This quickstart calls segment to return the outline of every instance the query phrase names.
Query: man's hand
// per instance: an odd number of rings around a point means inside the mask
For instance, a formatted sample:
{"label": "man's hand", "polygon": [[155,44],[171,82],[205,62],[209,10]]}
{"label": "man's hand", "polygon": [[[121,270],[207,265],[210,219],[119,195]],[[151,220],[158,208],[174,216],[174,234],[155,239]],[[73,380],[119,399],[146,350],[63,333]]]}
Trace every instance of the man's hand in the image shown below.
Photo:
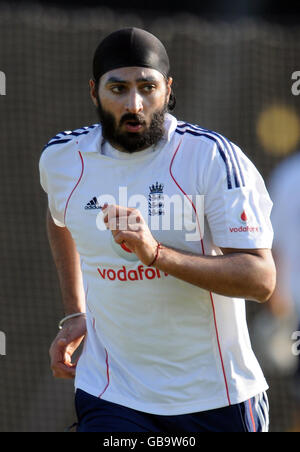
{"label": "man's hand", "polygon": [[222,248],[223,255],[214,256],[190,253],[164,246],[160,249],[159,258],[155,259],[157,255],[158,243],[152,235],[140,212],[136,209],[113,205],[107,205],[103,207],[105,225],[112,231],[115,242],[124,245],[137,255],[141,262],[148,266],[155,261],[155,267],[169,275],[213,293],[219,294],[224,296],[258,301],[262,303],[268,300],[274,291],[276,279],[276,270],[270,249],[238,249]]}
{"label": "man's hand", "polygon": [[78,359],[74,362],[72,362],[72,356],[82,341],[86,333],[86,320],[84,315],[79,317],[73,318],[66,321],[62,329],[58,334],[51,345],[49,352],[50,356],[52,373],[54,377],[59,378],[71,379],[75,377],[76,367]]}
{"label": "man's hand", "polygon": [[124,207],[116,205],[107,205],[103,207],[104,221],[108,229],[110,229],[117,244],[121,245],[122,243],[134,253],[144,265],[148,265],[154,260],[158,244],[141,214],[138,209]]}

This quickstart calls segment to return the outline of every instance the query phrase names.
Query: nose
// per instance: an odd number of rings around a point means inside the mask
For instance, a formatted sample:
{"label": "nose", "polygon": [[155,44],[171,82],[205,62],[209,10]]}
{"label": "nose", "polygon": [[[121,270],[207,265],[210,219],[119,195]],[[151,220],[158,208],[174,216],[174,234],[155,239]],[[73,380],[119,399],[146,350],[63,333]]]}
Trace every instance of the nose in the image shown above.
{"label": "nose", "polygon": [[142,111],[143,109],[143,102],[142,97],[138,92],[136,89],[132,89],[128,94],[128,96],[126,104],[126,110],[127,112],[136,114]]}

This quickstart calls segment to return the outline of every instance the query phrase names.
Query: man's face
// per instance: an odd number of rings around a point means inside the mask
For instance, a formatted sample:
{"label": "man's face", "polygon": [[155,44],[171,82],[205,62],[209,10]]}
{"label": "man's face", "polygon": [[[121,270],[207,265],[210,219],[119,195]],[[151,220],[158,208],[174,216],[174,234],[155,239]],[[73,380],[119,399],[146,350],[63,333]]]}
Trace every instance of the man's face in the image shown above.
{"label": "man's face", "polygon": [[167,83],[165,79],[161,73],[153,69],[138,67],[127,67],[116,69],[108,72],[101,77],[97,93],[92,82],[90,82],[91,90],[91,94],[98,111],[103,130],[103,136],[116,148],[122,151],[129,152],[135,152],[146,148],[157,143],[162,138],[164,131],[164,116],[166,111],[171,90],[172,79],[170,77]]}

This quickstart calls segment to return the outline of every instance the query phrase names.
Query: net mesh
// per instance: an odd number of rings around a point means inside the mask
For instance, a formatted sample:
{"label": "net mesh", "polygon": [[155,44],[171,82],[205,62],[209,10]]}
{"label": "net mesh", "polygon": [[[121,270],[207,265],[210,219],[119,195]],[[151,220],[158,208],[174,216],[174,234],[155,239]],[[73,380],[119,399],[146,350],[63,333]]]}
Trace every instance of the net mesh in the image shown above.
{"label": "net mesh", "polygon": [[[0,70],[6,74],[6,95],[0,96],[1,141],[1,191],[2,221],[0,225],[1,243],[1,257],[0,330],[6,334],[6,356],[0,356],[0,431],[61,431],[76,420],[73,404],[73,382],[53,380],[49,367],[48,348],[57,331],[57,322],[63,315],[56,273],[50,254],[45,228],[46,198],[39,185],[38,162],[41,150],[46,142],[60,131],[74,129],[95,123],[97,119],[88,93],[88,81],[91,76],[91,64],[93,53],[99,41],[112,30],[127,26],[142,27],[157,35],[166,45],[170,57],[177,104],[175,112],[176,117],[222,133],[240,146],[260,170],[267,181],[273,169],[288,153],[296,150],[299,143],[297,124],[292,118],[299,119],[300,107],[299,98],[291,93],[291,74],[299,68],[300,32],[297,28],[250,20],[228,23],[213,21],[207,22],[191,15],[179,15],[159,17],[149,12],[137,15],[103,8],[79,11],[73,11],[32,5],[25,8],[6,3],[0,6]],[[296,408],[295,400],[289,389],[289,377],[266,372],[270,388],[268,393],[271,407],[271,431],[284,431],[291,428]],[[278,144],[276,122],[277,115],[287,127],[283,140]],[[250,302],[247,306],[251,333],[251,320],[262,307]]]}

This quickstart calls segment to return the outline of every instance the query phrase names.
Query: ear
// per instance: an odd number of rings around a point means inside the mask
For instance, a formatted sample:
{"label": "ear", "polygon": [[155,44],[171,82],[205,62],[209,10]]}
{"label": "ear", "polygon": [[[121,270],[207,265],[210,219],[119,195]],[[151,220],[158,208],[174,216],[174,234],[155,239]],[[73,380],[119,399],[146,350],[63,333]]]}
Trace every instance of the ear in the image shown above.
{"label": "ear", "polygon": [[92,100],[92,101],[97,108],[98,105],[98,101],[96,89],[96,85],[95,80],[91,79],[89,81],[90,92],[90,96]]}
{"label": "ear", "polygon": [[173,84],[173,79],[172,77],[168,77],[167,82],[167,92],[168,100],[169,100],[171,92],[172,82]]}

